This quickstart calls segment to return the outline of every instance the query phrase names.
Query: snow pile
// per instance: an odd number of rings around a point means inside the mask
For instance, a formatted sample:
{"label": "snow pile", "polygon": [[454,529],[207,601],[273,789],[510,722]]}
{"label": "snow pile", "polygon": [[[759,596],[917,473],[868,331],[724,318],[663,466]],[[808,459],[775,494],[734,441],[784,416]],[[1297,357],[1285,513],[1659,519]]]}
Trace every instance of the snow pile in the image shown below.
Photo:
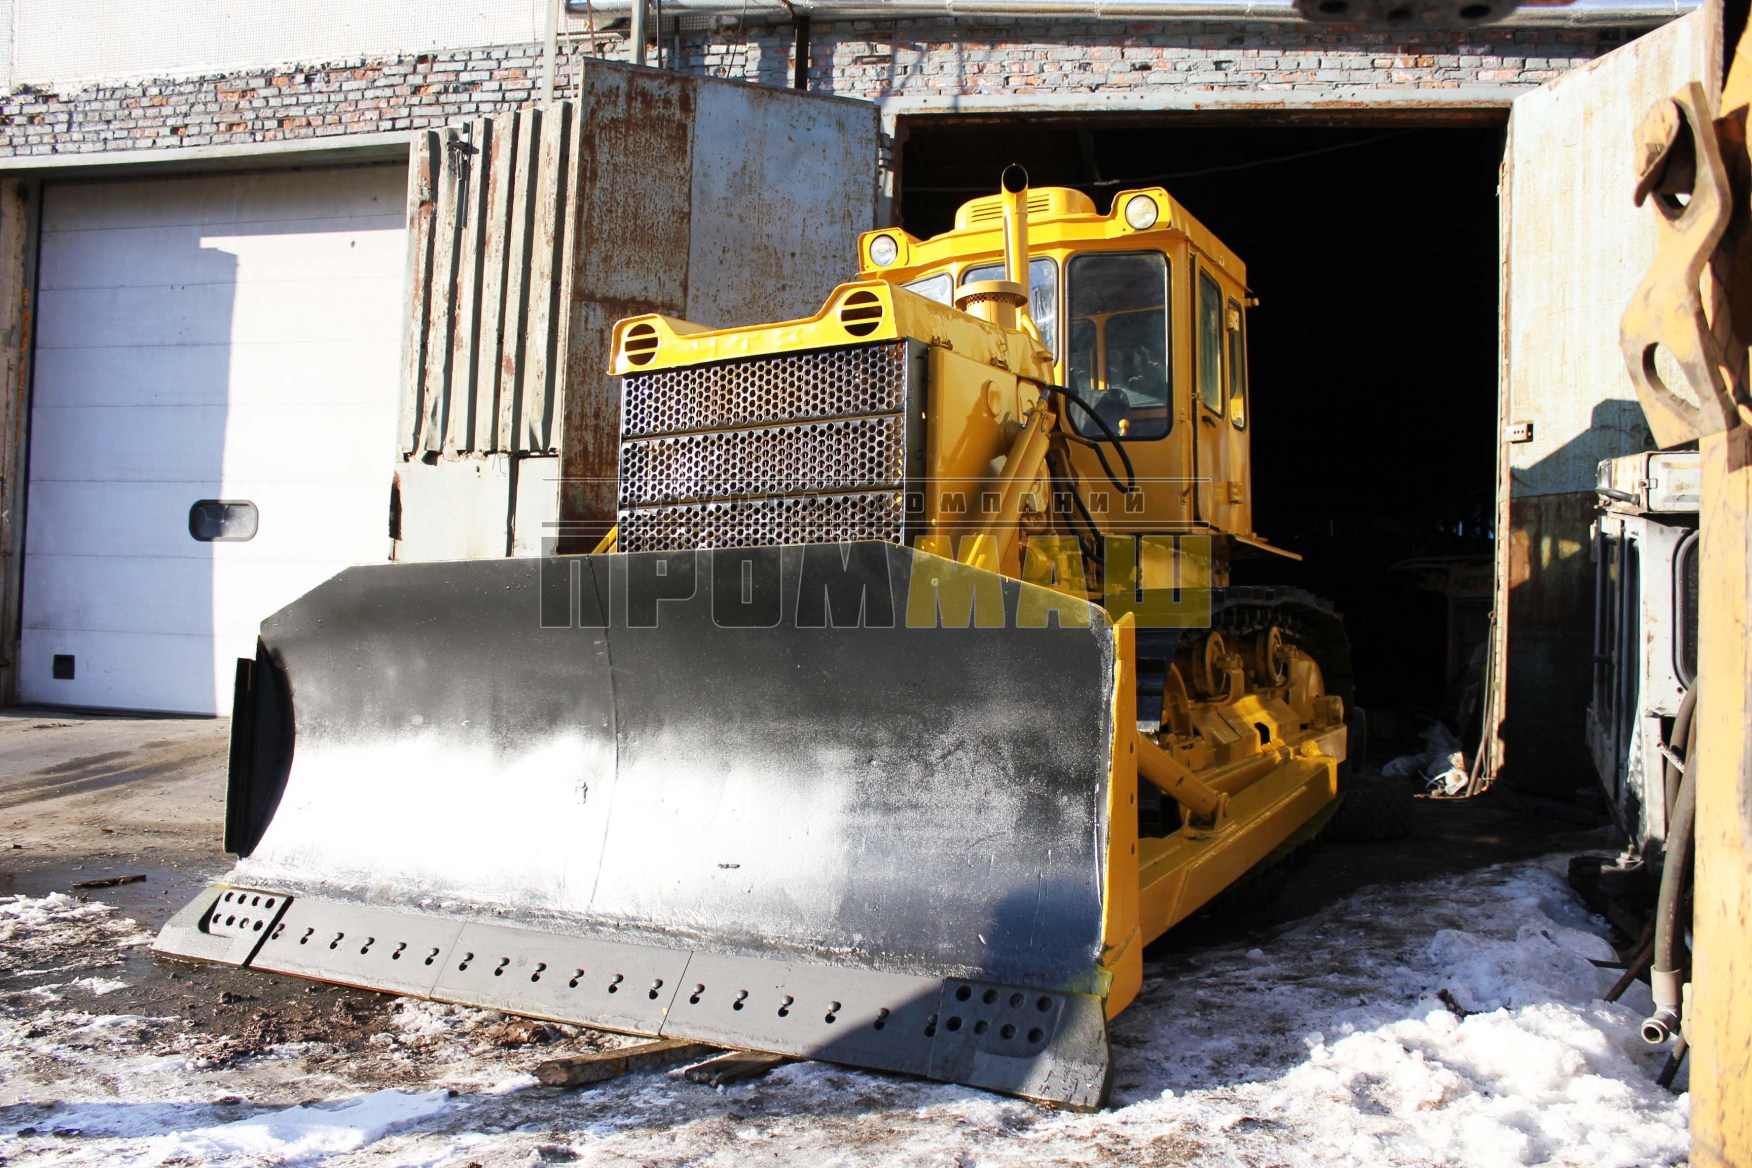
{"label": "snow pile", "polygon": [[292,1163],[311,1161],[356,1150],[380,1140],[391,1130],[436,1116],[452,1105],[446,1092],[407,1093],[385,1089],[344,1102],[296,1106],[213,1127],[162,1137],[149,1149],[150,1162],[221,1163],[232,1157],[247,1157],[247,1162]]}
{"label": "snow pile", "polygon": [[[1275,1113],[1310,1130],[1332,1153],[1345,1153],[1363,1163],[1430,1163],[1474,1166],[1558,1164],[1639,1166],[1680,1162],[1685,1154],[1685,1104],[1622,1076],[1638,1073],[1635,1065],[1583,1014],[1550,1003],[1462,1019],[1442,1010],[1332,1042],[1315,1041],[1307,1063],[1284,1076],[1269,1104]],[[1350,1113],[1355,1124],[1333,1123]]]}
{"label": "snow pile", "polygon": [[[1472,872],[1450,888],[1436,883],[1376,890],[1351,899],[1287,931],[1255,953],[1200,952],[1178,976],[1193,998],[1158,985],[1139,1017],[1180,1031],[1151,1072],[1128,1089],[1130,1110],[1211,1142],[1265,1125],[1291,1164],[1581,1165],[1628,1168],[1684,1161],[1688,1100],[1653,1086],[1661,1056],[1640,1043],[1635,1026],[1647,1002],[1609,1004],[1599,1000],[1617,976],[1591,962],[1613,958],[1600,925],[1579,908],[1553,863]],[[1116,1042],[1128,1028],[1129,1014],[1115,1025]],[[1225,1038],[1218,1020],[1239,1030]],[[1284,1050],[1292,1036],[1304,1050]]]}

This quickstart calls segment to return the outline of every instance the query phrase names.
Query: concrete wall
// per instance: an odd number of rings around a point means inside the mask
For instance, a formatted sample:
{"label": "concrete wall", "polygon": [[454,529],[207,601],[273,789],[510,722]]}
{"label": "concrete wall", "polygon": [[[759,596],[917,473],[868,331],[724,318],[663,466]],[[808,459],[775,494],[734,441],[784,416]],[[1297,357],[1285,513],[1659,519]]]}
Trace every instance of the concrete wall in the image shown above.
{"label": "concrete wall", "polygon": [[75,7],[63,0],[0,0],[8,51],[4,56],[5,84],[60,87],[97,78],[125,78],[230,71],[294,61],[326,61],[372,54],[414,53],[484,45],[528,43],[541,39],[547,16],[546,0],[446,0],[419,4],[393,0],[86,0]]}
{"label": "concrete wall", "polygon": [[0,90],[9,90],[13,85],[13,50],[14,46],[13,25],[15,6],[14,0],[0,0]]}

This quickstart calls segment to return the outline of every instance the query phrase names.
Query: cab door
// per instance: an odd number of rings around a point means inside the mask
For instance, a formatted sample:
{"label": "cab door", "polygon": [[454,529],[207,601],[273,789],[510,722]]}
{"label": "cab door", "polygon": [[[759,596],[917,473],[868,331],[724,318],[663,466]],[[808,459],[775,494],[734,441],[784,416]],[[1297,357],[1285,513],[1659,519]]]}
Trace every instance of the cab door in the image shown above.
{"label": "cab door", "polygon": [[[1181,321],[1184,313],[1184,264],[1181,252],[1145,249],[1134,251],[1092,250],[1071,257],[1066,264],[1066,330],[1061,368],[1067,385],[1092,407],[1095,418],[1071,412],[1063,426],[1076,437],[1067,452],[1095,524],[1108,533],[1151,534],[1184,527],[1190,516],[1191,448],[1183,393],[1188,367]],[[1125,492],[1121,448],[1135,473],[1137,490]],[[1117,437],[1117,443],[1104,438],[1104,426]]]}
{"label": "cab door", "polygon": [[1194,251],[1191,267],[1191,410],[1197,484],[1198,518],[1220,529],[1230,531],[1237,497],[1234,475],[1239,466],[1231,459],[1228,412],[1230,400],[1225,312],[1228,301],[1221,272]]}
{"label": "cab door", "polygon": [[1230,285],[1224,289],[1224,381],[1227,400],[1222,427],[1229,512],[1228,529],[1238,533],[1252,533],[1252,483],[1250,455],[1248,361],[1246,322],[1246,296],[1243,289]]}

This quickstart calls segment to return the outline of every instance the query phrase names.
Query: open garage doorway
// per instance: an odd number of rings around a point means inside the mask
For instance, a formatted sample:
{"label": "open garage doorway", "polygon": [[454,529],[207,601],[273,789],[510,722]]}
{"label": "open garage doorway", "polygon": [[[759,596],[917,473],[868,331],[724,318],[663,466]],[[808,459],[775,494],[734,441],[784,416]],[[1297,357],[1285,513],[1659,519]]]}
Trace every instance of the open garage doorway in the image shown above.
{"label": "open garage doorway", "polygon": [[1238,561],[1234,582],[1299,585],[1333,601],[1344,615],[1353,645],[1358,701],[1370,711],[1372,756],[1420,748],[1418,732],[1439,717],[1475,750],[1490,596],[1496,446],[1499,263],[1497,185],[1507,116],[1485,110],[1429,125],[1395,120],[1343,125],[1206,115],[1193,122],[913,118],[900,122],[898,218],[918,237],[946,230],[960,202],[993,191],[1006,163],[1021,162],[1035,183],[1083,189],[1104,213],[1116,191],[1161,184],[1243,258],[1258,304],[1249,315],[1255,527],[1265,538],[1306,558]]}

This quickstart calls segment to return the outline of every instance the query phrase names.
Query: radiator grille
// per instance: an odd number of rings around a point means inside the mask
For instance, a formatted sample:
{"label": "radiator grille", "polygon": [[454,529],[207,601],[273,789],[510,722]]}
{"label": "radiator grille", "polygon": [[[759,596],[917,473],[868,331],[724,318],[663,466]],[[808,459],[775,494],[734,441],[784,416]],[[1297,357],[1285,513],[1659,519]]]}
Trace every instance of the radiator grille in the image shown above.
{"label": "radiator grille", "polygon": [[905,472],[904,419],[898,415],[690,434],[629,441],[622,446],[620,505],[624,507],[715,499],[847,491],[898,486]]}
{"label": "radiator grille", "polygon": [[623,439],[818,419],[851,417],[898,412],[905,408],[907,354],[905,341],[760,357],[626,375],[623,380]]}
{"label": "radiator grille", "polygon": [[879,539],[900,542],[905,534],[904,490],[916,431],[908,405],[913,374],[906,341],[729,361],[628,375],[623,379],[623,422],[619,491],[620,548],[629,552]]}
{"label": "radiator grille", "polygon": [[850,540],[897,540],[903,524],[902,493],[890,491],[840,495],[817,495],[685,504],[621,510],[619,518],[624,551],[757,547]]}

